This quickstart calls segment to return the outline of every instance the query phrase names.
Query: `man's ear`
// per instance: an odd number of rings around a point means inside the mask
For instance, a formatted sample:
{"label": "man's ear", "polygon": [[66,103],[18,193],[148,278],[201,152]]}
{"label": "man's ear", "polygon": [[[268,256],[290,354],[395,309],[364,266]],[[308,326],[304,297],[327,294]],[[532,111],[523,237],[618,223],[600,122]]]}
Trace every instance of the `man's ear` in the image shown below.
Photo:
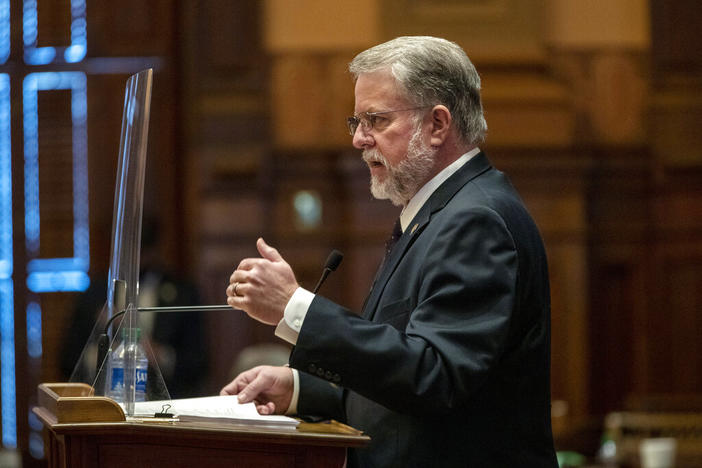
{"label": "man's ear", "polygon": [[431,118],[431,130],[430,145],[433,147],[441,146],[446,140],[450,131],[452,120],[451,114],[447,107],[443,105],[437,105],[432,108],[430,116]]}

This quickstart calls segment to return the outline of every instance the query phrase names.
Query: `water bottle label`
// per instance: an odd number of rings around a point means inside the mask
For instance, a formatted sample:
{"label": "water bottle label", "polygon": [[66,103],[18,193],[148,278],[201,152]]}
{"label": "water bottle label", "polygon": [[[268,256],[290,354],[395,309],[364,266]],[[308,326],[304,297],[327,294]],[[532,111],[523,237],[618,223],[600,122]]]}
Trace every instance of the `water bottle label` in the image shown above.
{"label": "water bottle label", "polygon": [[146,393],[147,373],[147,368],[136,368],[136,392]]}
{"label": "water bottle label", "polygon": [[124,386],[124,368],[112,368],[111,385],[111,391],[116,392],[121,392]]}

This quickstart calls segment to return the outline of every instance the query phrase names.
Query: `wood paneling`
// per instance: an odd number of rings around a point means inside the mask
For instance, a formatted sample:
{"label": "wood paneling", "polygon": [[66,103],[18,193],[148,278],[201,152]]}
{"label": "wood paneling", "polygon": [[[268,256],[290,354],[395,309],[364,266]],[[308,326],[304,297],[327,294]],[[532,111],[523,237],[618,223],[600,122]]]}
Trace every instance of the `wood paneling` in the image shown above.
{"label": "wood paneling", "polygon": [[168,0],[152,0],[145,2],[138,0],[123,0],[119,2],[105,1],[87,4],[88,24],[88,57],[157,57],[166,58],[174,50],[176,35],[174,26],[178,13],[179,3]]}
{"label": "wood paneling", "polygon": [[39,193],[40,239],[38,258],[73,258],[73,222],[73,146],[71,114],[71,90],[60,90],[62,91],[38,92],[38,139]]}
{"label": "wood paneling", "polygon": [[[188,47],[196,54],[193,64],[197,66],[197,82],[192,84],[198,89],[210,91],[239,90],[246,89],[250,94],[265,88],[266,82],[265,55],[261,53],[262,43],[260,17],[261,2],[250,0],[231,1],[227,0],[209,0],[202,2],[183,2],[186,6],[184,13],[186,20],[180,38],[191,41]],[[262,107],[266,102],[260,102]]]}
{"label": "wood paneling", "polygon": [[375,0],[360,0],[336,2],[331,9],[327,0],[301,0],[294,2],[286,0],[264,0],[265,7],[262,17],[265,49],[273,55],[280,54],[323,52],[334,53],[340,50],[354,50],[363,49],[378,42],[379,28],[379,3]]}
{"label": "wood paneling", "polygon": [[669,304],[663,318],[669,323],[671,342],[651,354],[656,366],[664,362],[664,369],[670,378],[660,381],[661,388],[654,388],[655,391],[669,393],[675,392],[686,393],[698,392],[702,387],[702,375],[699,371],[702,367],[702,313],[702,256],[692,254],[686,258],[671,258],[666,261],[662,272],[663,294]]}
{"label": "wood paneling", "polygon": [[572,108],[567,88],[555,79],[537,71],[518,69],[503,69],[486,67],[481,71],[483,104],[486,118],[488,122],[488,145],[533,148],[567,147],[574,139],[576,127],[576,114]]}
{"label": "wood paneling", "polygon": [[531,64],[546,57],[545,38],[547,31],[544,24],[546,9],[543,2],[532,0],[494,0],[435,2],[430,0],[384,0],[379,2],[382,7],[381,27],[383,32],[380,41],[403,35],[431,35],[440,36],[459,43],[476,64],[487,63],[497,63],[502,65],[514,63]]}
{"label": "wood paneling", "polygon": [[620,408],[629,393],[644,391],[648,365],[646,350],[646,317],[649,312],[649,304],[646,298],[649,289],[648,274],[651,244],[651,208],[647,193],[651,193],[650,153],[643,148],[604,148],[592,153],[595,160],[590,178],[588,194],[589,246],[589,269],[590,286],[588,290],[591,301],[588,324],[588,340],[591,350],[591,361],[587,363],[591,377],[588,384],[589,413],[600,414]]}
{"label": "wood paneling", "polygon": [[271,73],[271,109],[272,113],[275,145],[281,149],[302,148],[316,149],[335,148],[345,148],[350,145],[350,137],[346,129],[345,118],[353,113],[353,83],[347,68],[350,53],[334,54],[291,54],[274,57]]}
{"label": "wood paneling", "polygon": [[699,84],[702,77],[702,32],[699,27],[700,13],[695,2],[685,1],[672,3],[656,0],[651,3],[653,22],[652,72],[654,85],[651,93],[650,120],[650,138],[655,169],[655,190],[651,198],[654,231],[653,256],[649,271],[650,305],[646,337],[648,362],[647,387],[650,391],[671,393],[699,392],[702,387],[702,365],[700,312],[702,304],[702,145],[697,129],[702,125],[702,96]]}
{"label": "wood paneling", "polygon": [[588,216],[588,181],[591,174],[591,160],[581,154],[545,148],[540,150],[518,149],[508,146],[488,146],[487,151],[494,165],[509,175],[539,227],[545,244],[548,258],[551,289],[551,386],[553,399],[567,401],[569,414],[579,416],[587,413],[588,401],[589,364],[591,357],[588,329],[590,298],[588,294],[588,240],[590,228]]}
{"label": "wood paneling", "polygon": [[674,2],[662,0],[652,0],[650,4],[652,21],[652,54],[654,62],[654,71],[658,76],[670,72],[677,72],[689,76],[691,72],[699,74],[702,61],[702,41],[700,41],[700,24],[702,24],[702,12],[694,0],[681,0]]}
{"label": "wood paneling", "polygon": [[[181,92],[183,101],[184,149],[187,155],[182,192],[184,196],[183,213],[183,243],[180,247],[190,271],[200,286],[203,304],[223,304],[229,276],[242,258],[256,255],[255,242],[259,235],[271,241],[271,181],[266,175],[270,166],[270,140],[268,58],[262,49],[261,16],[262,2],[251,0],[209,0],[204,2],[182,1],[180,46],[183,51]],[[207,317],[210,333],[211,377],[205,388],[216,393],[231,378],[230,371],[239,351],[250,344],[275,340],[270,329],[234,312],[230,314],[213,314]]]}
{"label": "wood paneling", "polygon": [[37,1],[37,47],[60,45],[67,45],[71,43],[71,9],[70,0],[55,0],[50,2],[44,1]]}

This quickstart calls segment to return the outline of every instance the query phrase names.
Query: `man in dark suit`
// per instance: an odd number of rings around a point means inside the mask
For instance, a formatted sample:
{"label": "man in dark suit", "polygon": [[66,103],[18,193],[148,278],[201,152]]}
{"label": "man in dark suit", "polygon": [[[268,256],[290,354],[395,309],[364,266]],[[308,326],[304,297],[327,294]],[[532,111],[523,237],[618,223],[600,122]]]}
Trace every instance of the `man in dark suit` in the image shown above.
{"label": "man in dark suit", "polygon": [[539,232],[514,188],[478,148],[487,128],[482,113],[479,76],[463,50],[452,42],[430,37],[402,37],[360,53],[349,66],[355,80],[355,116],[349,119],[349,129],[371,172],[371,193],[403,207],[399,225],[360,316],[324,298],[300,288],[291,269],[278,252],[259,238],[257,246],[262,258],[244,259],[231,276],[227,303],[264,323],[277,324],[276,334],[295,345],[288,367],[258,367],[243,373],[222,389],[222,394],[238,394],[241,402],[255,401],[261,413],[282,412],[329,417],[344,421],[372,436],[370,446],[349,452],[349,466],[556,467],[551,431],[549,380],[550,342],[550,299],[546,257]]}

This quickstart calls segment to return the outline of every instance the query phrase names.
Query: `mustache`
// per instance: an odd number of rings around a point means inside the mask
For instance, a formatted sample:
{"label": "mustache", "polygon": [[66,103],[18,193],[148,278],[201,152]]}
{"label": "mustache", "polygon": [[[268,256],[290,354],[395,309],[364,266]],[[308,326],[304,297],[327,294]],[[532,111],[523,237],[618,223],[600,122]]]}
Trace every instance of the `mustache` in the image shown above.
{"label": "mustache", "polygon": [[385,157],[376,149],[372,149],[370,150],[364,150],[362,154],[362,158],[364,162],[369,163],[381,163],[386,167],[390,167]]}

